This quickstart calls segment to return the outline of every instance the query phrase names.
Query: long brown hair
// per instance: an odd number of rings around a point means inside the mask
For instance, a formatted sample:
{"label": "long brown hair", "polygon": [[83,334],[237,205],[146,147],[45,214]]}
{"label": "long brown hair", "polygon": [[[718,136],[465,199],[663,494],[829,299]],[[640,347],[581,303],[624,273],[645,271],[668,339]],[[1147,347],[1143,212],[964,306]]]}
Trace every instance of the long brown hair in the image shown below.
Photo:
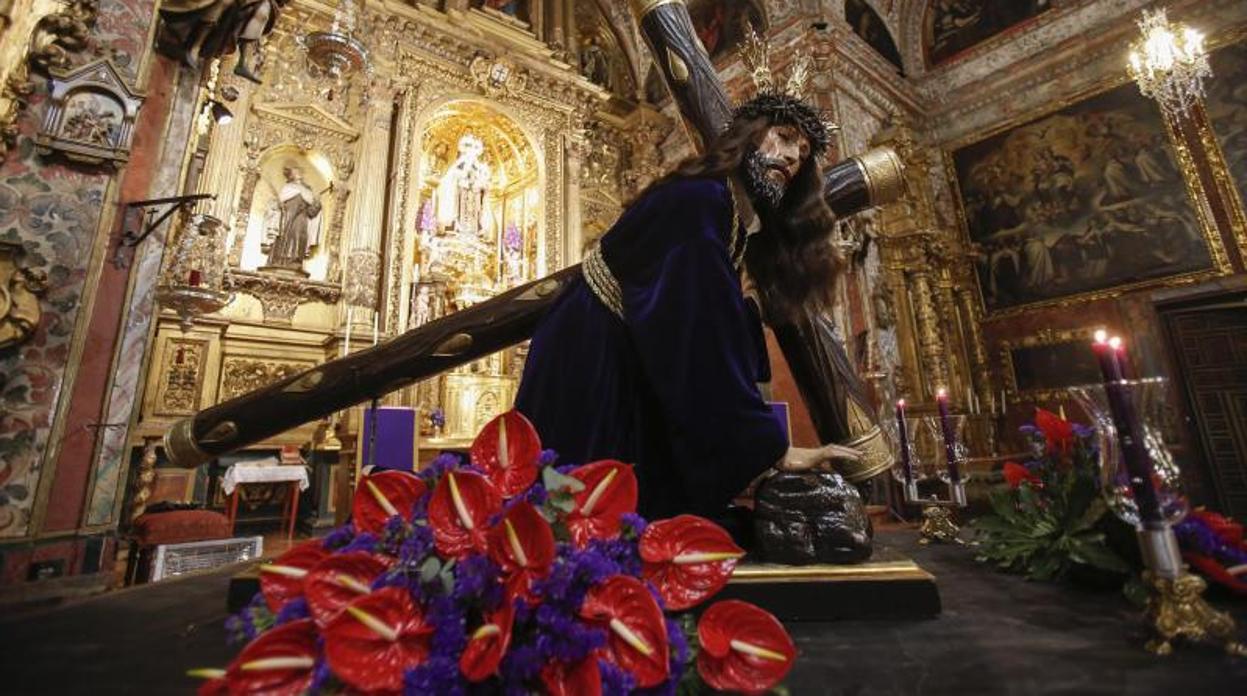
{"label": "long brown hair", "polygon": [[[789,320],[807,305],[830,306],[835,281],[844,264],[844,258],[829,240],[836,218],[824,200],[822,174],[814,156],[807,158],[788,187],[780,206],[774,210],[758,207],[763,230],[750,238],[746,254],[746,269],[763,295],[764,310],[772,322]],[[749,119],[737,119],[712,143],[706,154],[683,161],[675,170],[653,183],[652,188],[680,178],[722,178],[743,175],[741,164],[775,122],[767,116]]]}

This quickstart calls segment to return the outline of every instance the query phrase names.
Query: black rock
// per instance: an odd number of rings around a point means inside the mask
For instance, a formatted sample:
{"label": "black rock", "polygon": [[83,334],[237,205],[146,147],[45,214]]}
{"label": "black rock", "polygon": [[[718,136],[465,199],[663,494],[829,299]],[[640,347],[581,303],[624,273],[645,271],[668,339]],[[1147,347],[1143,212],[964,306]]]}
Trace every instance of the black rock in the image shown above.
{"label": "black rock", "polygon": [[754,513],[754,552],[761,560],[772,563],[795,565],[860,562],[869,558],[872,552],[873,530],[859,491],[834,472],[805,472],[801,473],[779,473],[763,481],[757,489]]}

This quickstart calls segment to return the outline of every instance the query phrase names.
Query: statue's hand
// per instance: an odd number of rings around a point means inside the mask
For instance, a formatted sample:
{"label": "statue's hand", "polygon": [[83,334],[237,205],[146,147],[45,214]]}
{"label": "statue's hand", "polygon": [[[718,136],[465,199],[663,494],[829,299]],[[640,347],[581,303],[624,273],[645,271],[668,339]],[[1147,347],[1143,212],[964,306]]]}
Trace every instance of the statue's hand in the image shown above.
{"label": "statue's hand", "polygon": [[834,460],[846,460],[855,461],[861,458],[860,452],[852,448],[834,444],[830,444],[817,448],[808,448],[790,447],[785,455],[775,467],[782,471],[793,472],[807,471],[822,468]]}

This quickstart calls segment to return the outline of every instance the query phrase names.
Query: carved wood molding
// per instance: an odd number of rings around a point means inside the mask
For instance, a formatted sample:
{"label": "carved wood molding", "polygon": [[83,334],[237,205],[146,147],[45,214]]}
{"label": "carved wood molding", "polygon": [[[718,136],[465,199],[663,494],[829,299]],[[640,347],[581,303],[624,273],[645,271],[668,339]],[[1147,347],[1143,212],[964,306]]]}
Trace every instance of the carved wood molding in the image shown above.
{"label": "carved wood molding", "polygon": [[255,296],[261,302],[266,320],[289,322],[300,305],[310,302],[321,302],[332,305],[338,303],[342,295],[341,287],[337,284],[316,281],[295,275],[278,272],[262,272],[232,271],[231,276],[232,289]]}

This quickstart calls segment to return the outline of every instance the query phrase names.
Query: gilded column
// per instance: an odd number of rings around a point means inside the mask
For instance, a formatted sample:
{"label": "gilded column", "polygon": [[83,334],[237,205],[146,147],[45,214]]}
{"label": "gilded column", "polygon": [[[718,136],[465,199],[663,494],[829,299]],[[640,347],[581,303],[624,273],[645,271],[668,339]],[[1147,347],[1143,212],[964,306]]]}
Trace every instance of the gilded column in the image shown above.
{"label": "gilded column", "polygon": [[357,325],[371,327],[380,301],[378,290],[383,258],[382,249],[388,157],[390,143],[392,99],[387,93],[372,100],[368,109],[358,163],[355,185],[357,192],[347,216],[349,235],[344,294],[345,305],[354,308],[353,317]]}
{"label": "gilded column", "polygon": [[982,310],[977,298],[973,282],[963,282],[959,287],[956,294],[962,315],[966,319],[965,336],[971,363],[970,372],[973,383],[973,388],[978,397],[981,407],[995,412],[993,394],[989,377],[990,368],[981,327],[982,317]]}
{"label": "gilded column", "polygon": [[948,387],[948,373],[940,333],[940,323],[929,276],[925,269],[910,274],[911,294],[915,316],[919,352],[925,379],[920,380],[920,384],[930,389],[932,393],[939,387]]}
{"label": "gilded column", "polygon": [[[227,123],[212,123],[210,137],[211,147],[200,178],[200,191],[216,194],[215,200],[206,200],[200,203],[197,212],[209,214],[221,220],[227,226],[226,237],[230,250],[229,258],[233,262],[241,258],[241,252],[249,211],[235,209],[240,200],[247,200],[236,195],[238,189],[245,184],[254,189],[259,176],[256,162],[260,153],[254,151],[254,144],[247,140],[247,118],[236,118]],[[250,89],[244,87],[245,92],[232,108],[237,113],[246,113],[250,100]]]}

